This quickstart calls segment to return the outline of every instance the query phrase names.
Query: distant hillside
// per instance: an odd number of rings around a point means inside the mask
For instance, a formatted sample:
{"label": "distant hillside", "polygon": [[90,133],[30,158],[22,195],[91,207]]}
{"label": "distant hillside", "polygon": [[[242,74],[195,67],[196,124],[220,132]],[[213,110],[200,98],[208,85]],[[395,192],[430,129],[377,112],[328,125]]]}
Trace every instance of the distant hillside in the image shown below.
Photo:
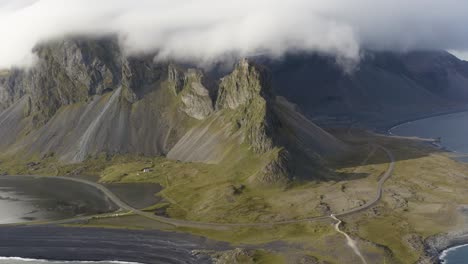
{"label": "distant hillside", "polygon": [[336,63],[334,59],[316,55],[305,55],[289,56],[281,60],[257,59],[270,68],[273,78],[273,85],[278,94],[282,95],[299,106],[308,116],[321,123],[335,122],[340,120],[345,123],[351,123],[356,121],[372,126],[386,125],[403,120],[438,112],[451,111],[463,108],[468,101],[468,62],[462,61],[445,51],[420,51],[401,54],[386,52],[367,52],[354,72],[350,74],[345,74]]}

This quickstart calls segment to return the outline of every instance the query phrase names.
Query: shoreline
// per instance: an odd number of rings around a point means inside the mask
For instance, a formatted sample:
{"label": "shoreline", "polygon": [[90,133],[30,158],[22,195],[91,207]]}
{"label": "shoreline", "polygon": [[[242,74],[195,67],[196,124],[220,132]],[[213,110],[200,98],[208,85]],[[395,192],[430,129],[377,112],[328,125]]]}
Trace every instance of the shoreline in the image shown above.
{"label": "shoreline", "polygon": [[[468,247],[468,229],[461,230],[438,234],[427,238],[424,241],[424,254],[418,263],[427,263],[423,260],[428,258],[433,263],[442,264],[445,262],[441,259],[446,256],[448,252],[464,247]],[[414,118],[398,122],[386,127],[385,135],[389,136],[393,136],[392,130],[402,125],[421,120],[442,116],[461,113],[468,112],[468,109],[460,110],[432,114],[420,118]],[[461,152],[449,149],[441,144],[437,144],[433,142],[429,143],[437,148],[450,153],[459,154]]]}
{"label": "shoreline", "polygon": [[433,263],[442,264],[444,263],[441,258],[443,258],[449,252],[460,248],[468,246],[468,229],[463,230],[444,233],[440,234],[429,237],[424,241],[425,247],[424,251],[426,255]]}
{"label": "shoreline", "polygon": [[450,252],[454,251],[460,248],[467,247],[468,247],[468,244],[464,244],[462,245],[451,247],[443,251],[442,252],[439,257],[439,262],[444,263],[445,263],[445,260],[444,260]]}
{"label": "shoreline", "polygon": [[424,115],[417,117],[410,118],[399,121],[393,122],[388,125],[384,125],[381,129],[377,128],[376,129],[377,131],[381,130],[385,131],[385,134],[389,134],[390,131],[395,128],[402,125],[412,122],[420,120],[447,115],[455,114],[459,113],[468,112],[468,106],[465,108],[443,112],[439,112],[426,115]]}

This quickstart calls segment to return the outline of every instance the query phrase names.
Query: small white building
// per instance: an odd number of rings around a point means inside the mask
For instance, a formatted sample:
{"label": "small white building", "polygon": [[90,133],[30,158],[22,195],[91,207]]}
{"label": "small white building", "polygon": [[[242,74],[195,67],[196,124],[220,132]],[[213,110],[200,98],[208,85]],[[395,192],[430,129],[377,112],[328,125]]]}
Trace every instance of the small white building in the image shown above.
{"label": "small white building", "polygon": [[144,173],[148,173],[152,171],[152,169],[150,168],[145,168],[141,171]]}

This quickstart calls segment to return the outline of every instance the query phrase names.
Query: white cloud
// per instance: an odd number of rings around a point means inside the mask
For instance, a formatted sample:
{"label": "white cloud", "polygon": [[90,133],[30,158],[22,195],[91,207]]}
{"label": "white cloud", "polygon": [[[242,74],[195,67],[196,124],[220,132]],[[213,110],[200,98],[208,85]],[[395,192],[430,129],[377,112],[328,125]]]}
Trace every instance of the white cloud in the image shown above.
{"label": "white cloud", "polygon": [[462,60],[468,61],[468,51],[462,51],[450,50],[449,52],[458,58]]}
{"label": "white cloud", "polygon": [[209,62],[229,56],[244,56],[257,53],[266,53],[276,57],[290,51],[315,51],[333,54],[343,59],[358,59],[360,47],[379,49],[404,50],[421,48],[428,49],[450,49],[461,50],[468,49],[468,16],[464,15],[468,7],[468,2],[459,0],[404,0],[382,1],[374,0],[170,0],[0,0],[0,67],[29,65],[33,60],[32,49],[39,42],[59,38],[72,34],[88,34],[92,35],[117,34],[125,51],[129,53],[157,52],[157,58],[167,58]]}

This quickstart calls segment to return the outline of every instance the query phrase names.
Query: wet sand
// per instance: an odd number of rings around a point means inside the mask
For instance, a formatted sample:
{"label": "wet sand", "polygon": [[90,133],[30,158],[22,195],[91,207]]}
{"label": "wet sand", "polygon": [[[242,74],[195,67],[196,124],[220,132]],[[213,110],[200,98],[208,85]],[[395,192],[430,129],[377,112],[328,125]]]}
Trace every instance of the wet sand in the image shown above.
{"label": "wet sand", "polygon": [[25,226],[21,227],[0,227],[0,256],[9,257],[17,257],[37,259],[87,261],[114,260],[152,264],[159,263],[211,263],[210,257],[206,255],[194,255],[192,250],[224,250],[229,249],[228,244],[214,241],[204,238],[186,234],[161,231],[151,231],[117,230],[90,228],[78,228],[51,226]]}

